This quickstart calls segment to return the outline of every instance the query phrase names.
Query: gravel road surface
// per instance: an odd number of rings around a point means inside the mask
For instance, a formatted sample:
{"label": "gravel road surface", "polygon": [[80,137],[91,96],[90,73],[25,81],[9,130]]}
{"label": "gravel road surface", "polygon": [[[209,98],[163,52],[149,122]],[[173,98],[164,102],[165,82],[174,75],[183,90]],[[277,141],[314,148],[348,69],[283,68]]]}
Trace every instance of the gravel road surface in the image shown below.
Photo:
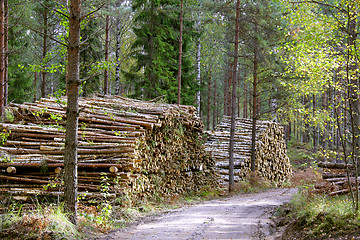
{"label": "gravel road surface", "polygon": [[143,240],[196,240],[245,239],[251,240],[254,239],[268,240],[275,239],[282,233],[272,226],[270,218],[279,206],[290,201],[292,196],[297,190],[295,189],[272,189],[264,192],[253,194],[239,195],[223,199],[209,201],[204,203],[175,210],[161,216],[156,217],[149,222],[129,227],[125,229],[119,230],[99,239],[106,240],[120,240],[124,239]]}

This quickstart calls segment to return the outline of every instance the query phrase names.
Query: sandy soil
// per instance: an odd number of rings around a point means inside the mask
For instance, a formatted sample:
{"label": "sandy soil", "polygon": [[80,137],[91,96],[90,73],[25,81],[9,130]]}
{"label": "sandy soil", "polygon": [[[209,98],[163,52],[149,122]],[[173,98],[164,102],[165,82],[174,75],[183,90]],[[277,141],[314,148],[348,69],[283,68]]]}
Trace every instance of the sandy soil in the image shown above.
{"label": "sandy soil", "polygon": [[159,239],[167,240],[171,239],[178,240],[198,240],[202,239],[206,240],[233,239],[265,239],[269,240],[278,238],[281,234],[281,229],[274,228],[270,218],[279,206],[290,201],[292,196],[297,190],[295,189],[273,189],[261,193],[241,195],[219,200],[214,200],[197,205],[182,208],[152,219],[152,221],[132,226],[122,230],[118,230],[104,237],[97,238],[103,240],[132,239],[146,240]]}

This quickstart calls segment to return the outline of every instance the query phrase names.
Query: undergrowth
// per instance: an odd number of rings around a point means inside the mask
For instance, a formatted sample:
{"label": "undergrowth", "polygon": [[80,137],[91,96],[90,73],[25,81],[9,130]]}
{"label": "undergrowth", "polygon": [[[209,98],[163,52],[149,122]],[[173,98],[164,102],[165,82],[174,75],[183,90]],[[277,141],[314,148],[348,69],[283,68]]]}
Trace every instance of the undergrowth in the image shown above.
{"label": "undergrowth", "polygon": [[357,234],[360,228],[360,220],[359,213],[354,213],[352,206],[352,201],[346,196],[337,196],[333,197],[322,194],[313,194],[311,190],[304,188],[296,194],[290,204],[292,209],[292,216],[296,219],[293,225],[293,231],[303,232],[304,239],[325,239],[339,235],[348,235]]}
{"label": "undergrowth", "polygon": [[61,206],[49,206],[45,208],[38,206],[36,210],[22,210],[22,206],[18,206],[18,209],[1,215],[0,222],[0,239],[7,239],[11,240],[16,239],[81,239],[84,237],[73,224],[69,222]]}
{"label": "undergrowth", "polygon": [[178,195],[174,195],[168,198],[151,196],[134,202],[131,195],[114,199],[94,199],[90,201],[80,201],[78,207],[78,225],[76,226],[69,222],[62,206],[61,202],[51,203],[51,199],[32,199],[25,203],[20,203],[12,199],[11,196],[0,196],[0,208],[8,210],[0,215],[0,239],[12,240],[13,239],[43,239],[54,240],[61,239],[65,240],[69,239],[96,239],[96,237],[113,229],[122,228],[140,219],[155,216],[164,212],[186,205],[218,197],[221,190],[205,187],[198,192],[189,193],[183,196]]}

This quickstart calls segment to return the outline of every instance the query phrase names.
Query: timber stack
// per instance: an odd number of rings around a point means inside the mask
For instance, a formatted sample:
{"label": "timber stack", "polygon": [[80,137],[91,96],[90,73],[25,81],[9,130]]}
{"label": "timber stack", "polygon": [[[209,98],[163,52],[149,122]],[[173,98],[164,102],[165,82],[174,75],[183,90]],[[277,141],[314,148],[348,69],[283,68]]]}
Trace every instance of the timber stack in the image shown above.
{"label": "timber stack", "polygon": [[346,164],[342,161],[343,162],[329,162],[318,162],[317,164],[319,168],[322,168],[322,179],[324,180],[318,182],[315,186],[315,192],[324,193],[330,195],[330,196],[346,194],[352,191],[355,192],[356,188],[360,182],[360,177],[356,177],[354,174],[355,170],[354,165],[350,163]]}
{"label": "timber stack", "polygon": [[[217,180],[216,173],[213,168],[215,163],[205,151],[201,141],[201,134],[204,126],[196,114],[196,110],[193,106],[175,105],[149,101],[148,102],[124,98],[116,96],[108,97],[80,98],[79,103],[80,108],[78,136],[78,186],[80,195],[93,197],[104,196],[117,196],[131,193],[134,199],[140,199],[150,195],[164,196],[192,191],[198,191],[205,186],[217,186]],[[65,140],[66,110],[66,98],[46,98],[34,103],[12,104],[7,108],[8,116],[8,121],[0,124],[1,129],[0,136],[1,143],[0,152],[0,192],[18,195],[63,195],[62,179],[64,166],[63,159]]]}
{"label": "timber stack", "polygon": [[[282,126],[274,122],[264,121],[257,121],[256,132],[256,138],[255,153],[256,163],[255,167],[256,171],[261,178],[275,185],[279,186],[285,181],[289,180],[292,174],[292,168],[288,157],[286,153],[286,145],[283,136],[284,134]],[[207,131],[207,141],[205,145],[208,153],[211,154],[216,162],[216,168],[221,177],[221,181],[224,185],[228,181],[230,128],[231,120],[230,116],[224,116],[222,122],[212,131]],[[250,171],[251,153],[251,139],[252,119],[237,118],[235,128],[234,163],[234,175],[235,181],[245,180]]]}

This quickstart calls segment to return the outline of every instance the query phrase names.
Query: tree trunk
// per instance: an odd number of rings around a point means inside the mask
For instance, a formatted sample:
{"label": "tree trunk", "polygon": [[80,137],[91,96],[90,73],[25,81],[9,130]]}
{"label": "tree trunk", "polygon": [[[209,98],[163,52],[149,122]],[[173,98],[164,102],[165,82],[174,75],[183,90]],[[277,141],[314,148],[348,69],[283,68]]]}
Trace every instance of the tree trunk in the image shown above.
{"label": "tree trunk", "polygon": [[65,172],[64,177],[64,191],[65,205],[66,209],[69,213],[69,218],[72,223],[77,224],[77,151],[78,143],[77,136],[78,128],[79,106],[78,102],[80,85],[79,73],[80,47],[80,35],[81,13],[81,0],[70,0],[69,31],[67,74],[67,106],[66,117],[67,115],[64,157],[64,168]]}
{"label": "tree trunk", "polygon": [[34,72],[34,86],[35,90],[34,97],[34,102],[36,102],[37,98],[37,72]]}
{"label": "tree trunk", "polygon": [[231,88],[233,81],[233,72],[235,67],[230,63],[229,66],[229,77],[227,89],[228,93],[228,96],[227,101],[228,99],[227,108],[227,114],[225,115],[230,116],[231,116],[232,104],[232,94],[231,89],[233,88]]}
{"label": "tree trunk", "polygon": [[253,70],[253,96],[252,117],[252,129],[251,150],[251,171],[255,173],[255,164],[256,166],[255,157],[255,153],[256,133],[256,127],[258,104],[257,85],[258,83],[257,79],[258,75],[257,74],[258,68],[257,47],[257,41],[256,37],[257,31],[257,23],[255,23],[254,36],[254,45],[255,43],[254,49]]}
{"label": "tree trunk", "polygon": [[[107,63],[109,59],[109,24],[110,16],[108,15],[107,14],[106,18],[105,39],[105,62]],[[109,92],[108,88],[109,86],[108,79],[109,73],[107,67],[104,72],[104,95],[107,95]]]}
{"label": "tree trunk", "polygon": [[43,15],[43,32],[42,55],[42,69],[41,74],[42,80],[41,97],[44,98],[46,97],[46,85],[47,79],[46,64],[47,46],[48,30],[47,32],[48,24],[48,10],[45,6],[44,8]]}
{"label": "tree trunk", "polygon": [[116,62],[115,77],[116,85],[115,94],[117,95],[121,95],[122,93],[122,91],[120,91],[120,53],[121,35],[121,28],[120,24],[121,22],[118,18],[117,23],[117,29],[116,44],[116,48],[115,52],[116,56]]}
{"label": "tree trunk", "polygon": [[224,84],[224,115],[227,115],[228,103],[228,96],[229,98],[228,90],[229,80],[228,82],[229,78],[229,72],[230,72],[228,69],[226,75],[225,73]]}
{"label": "tree trunk", "polygon": [[[313,128],[313,152],[315,153],[317,150],[317,128],[315,125]],[[315,114],[316,106],[316,97],[314,93],[313,95],[313,104],[312,109],[313,107],[312,111],[314,115]]]}
{"label": "tree trunk", "polygon": [[237,0],[236,9],[236,24],[235,33],[234,56],[234,63],[233,76],[232,89],[232,93],[231,100],[232,98],[231,110],[231,122],[230,133],[229,154],[229,192],[233,192],[234,190],[234,148],[235,140],[234,142],[235,130],[236,107],[236,97],[237,77],[238,55],[239,33],[240,8],[240,0]]}
{"label": "tree trunk", "polygon": [[244,83],[243,98],[243,118],[247,118],[248,116],[248,105],[247,107],[248,101],[247,87],[246,80],[246,75],[245,73],[244,79]]}
{"label": "tree trunk", "polygon": [[305,107],[305,112],[306,112],[304,118],[304,127],[303,138],[303,142],[307,144],[310,140],[310,127],[308,121],[309,116],[306,113],[309,112],[309,98],[308,96],[304,96],[303,99],[303,104]]}
{"label": "tree trunk", "polygon": [[346,68],[347,72],[347,78],[349,85],[350,90],[349,109],[350,115],[349,113],[351,127],[350,130],[352,134],[351,144],[352,160],[355,167],[354,171],[356,180],[355,183],[355,188],[356,190],[353,198],[355,205],[355,212],[358,212],[359,206],[359,184],[357,180],[358,172],[358,162],[360,146],[360,105],[359,96],[358,67],[357,57],[352,55],[354,50],[357,49],[356,43],[357,37],[357,18],[353,18],[356,16],[356,13],[350,12],[348,22],[348,35],[347,64]]}
{"label": "tree trunk", "polygon": [[8,75],[8,33],[9,27],[8,23],[9,11],[8,4],[8,0],[4,0],[4,16],[5,20],[4,31],[4,106],[7,106],[8,102],[8,80],[9,82]]}
{"label": "tree trunk", "polygon": [[183,0],[180,0],[180,28],[179,45],[179,54],[178,71],[178,105],[180,105],[181,99],[181,78],[182,60],[182,43],[183,25]]}
{"label": "tree trunk", "polygon": [[213,96],[213,107],[214,105],[213,114],[213,125],[214,129],[217,124],[217,115],[218,117],[217,111],[218,107],[217,109],[217,88],[216,79],[214,79],[214,83]]}
{"label": "tree trunk", "polygon": [[[200,89],[201,83],[201,41],[200,41],[201,39],[199,36],[197,40],[196,59],[196,65],[197,81],[199,88],[198,92],[197,93],[197,106],[198,116],[200,116],[201,95]],[[196,24],[197,30],[199,34],[200,32],[200,23],[201,25],[200,19]],[[200,36],[200,34],[198,35]]]}
{"label": "tree trunk", "polygon": [[5,28],[4,24],[5,20],[5,10],[4,1],[1,1],[0,4],[0,119],[4,114],[4,93],[5,73],[5,63],[4,58],[5,54],[4,50],[5,50],[4,38],[5,34],[4,35]]}
{"label": "tree trunk", "polygon": [[207,117],[207,130],[210,130],[210,123],[211,107],[211,66],[210,66],[208,78],[208,96]]}
{"label": "tree trunk", "polygon": [[[241,118],[240,117],[240,109],[241,101],[240,94],[237,94],[237,117]],[[238,74],[237,83],[237,87],[239,90],[241,86],[240,85],[241,83],[240,78],[240,74]],[[240,65],[238,69],[240,70]]]}

